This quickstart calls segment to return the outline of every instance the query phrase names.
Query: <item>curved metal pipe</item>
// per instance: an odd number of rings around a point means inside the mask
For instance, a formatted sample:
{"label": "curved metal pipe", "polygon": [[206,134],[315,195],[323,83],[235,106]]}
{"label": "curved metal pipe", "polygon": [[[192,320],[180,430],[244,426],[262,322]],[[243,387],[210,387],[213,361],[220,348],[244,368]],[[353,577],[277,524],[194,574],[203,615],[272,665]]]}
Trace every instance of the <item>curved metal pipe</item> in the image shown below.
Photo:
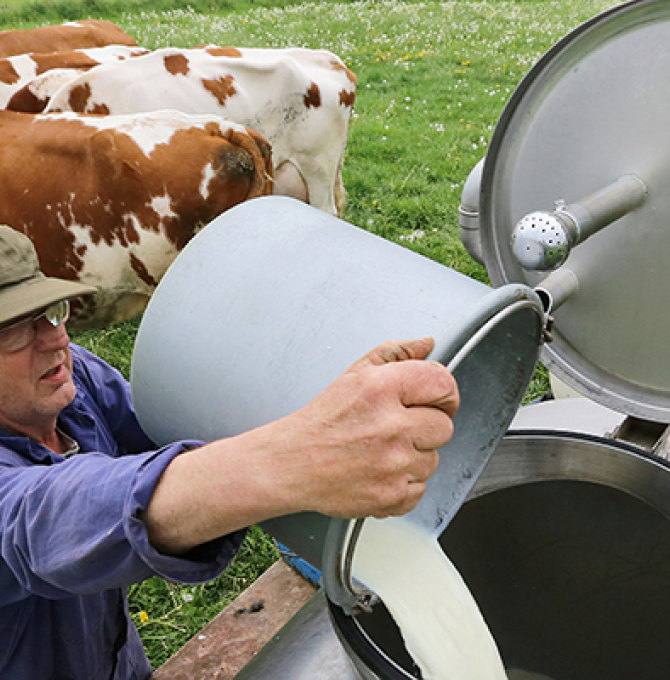
{"label": "curved metal pipe", "polygon": [[461,203],[458,208],[459,212],[460,237],[466,249],[472,258],[480,264],[485,265],[481,245],[479,213],[480,205],[480,193],[482,173],[485,159],[481,159],[469,174],[464,186],[461,197]]}
{"label": "curved metal pipe", "polygon": [[545,314],[550,315],[579,289],[579,282],[577,277],[573,271],[565,268],[560,268],[552,273],[536,286],[535,291],[538,295],[544,308]]}

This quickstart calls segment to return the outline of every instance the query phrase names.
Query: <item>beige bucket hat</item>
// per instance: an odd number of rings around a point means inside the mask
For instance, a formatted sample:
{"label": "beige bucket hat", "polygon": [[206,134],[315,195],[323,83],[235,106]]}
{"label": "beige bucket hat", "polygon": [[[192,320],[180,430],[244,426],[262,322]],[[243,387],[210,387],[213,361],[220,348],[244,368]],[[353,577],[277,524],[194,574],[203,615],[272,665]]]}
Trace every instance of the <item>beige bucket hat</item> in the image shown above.
{"label": "beige bucket hat", "polygon": [[76,298],[96,292],[97,288],[66,280],[47,277],[40,272],[38,259],[33,244],[27,236],[7,226],[0,225],[0,327],[62,300]]}

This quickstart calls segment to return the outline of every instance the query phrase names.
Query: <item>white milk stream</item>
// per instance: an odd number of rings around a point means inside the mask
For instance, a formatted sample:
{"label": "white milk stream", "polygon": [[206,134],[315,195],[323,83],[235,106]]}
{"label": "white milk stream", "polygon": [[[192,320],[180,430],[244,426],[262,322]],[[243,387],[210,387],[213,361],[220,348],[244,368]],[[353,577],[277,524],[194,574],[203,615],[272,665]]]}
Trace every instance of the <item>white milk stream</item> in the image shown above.
{"label": "white milk stream", "polygon": [[[380,597],[398,625],[408,651],[421,670],[424,680],[508,680],[496,645],[475,601],[457,570],[441,549],[436,537],[424,532],[401,517],[382,520],[366,519],[354,553],[352,575]],[[510,680],[536,679],[542,680],[541,676],[514,670],[509,675]]]}

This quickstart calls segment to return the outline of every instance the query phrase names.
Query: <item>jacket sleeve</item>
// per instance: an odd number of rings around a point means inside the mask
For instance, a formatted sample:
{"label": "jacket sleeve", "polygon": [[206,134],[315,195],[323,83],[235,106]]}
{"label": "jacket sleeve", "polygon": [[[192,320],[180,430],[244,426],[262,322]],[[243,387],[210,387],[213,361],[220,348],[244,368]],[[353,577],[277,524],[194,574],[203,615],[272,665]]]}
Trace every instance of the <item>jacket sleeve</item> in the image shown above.
{"label": "jacket sleeve", "polygon": [[202,582],[217,577],[234,556],[244,537],[245,531],[239,531],[202,546],[191,555],[178,558],[161,555],[150,546],[144,525],[138,515],[145,509],[161,474],[171,460],[193,444],[181,442],[160,450],[113,459],[103,453],[86,453],[52,465],[27,465],[25,459],[9,449],[0,449],[0,598],[1,606],[31,593],[54,599],[130,585],[156,574],[171,581]]}

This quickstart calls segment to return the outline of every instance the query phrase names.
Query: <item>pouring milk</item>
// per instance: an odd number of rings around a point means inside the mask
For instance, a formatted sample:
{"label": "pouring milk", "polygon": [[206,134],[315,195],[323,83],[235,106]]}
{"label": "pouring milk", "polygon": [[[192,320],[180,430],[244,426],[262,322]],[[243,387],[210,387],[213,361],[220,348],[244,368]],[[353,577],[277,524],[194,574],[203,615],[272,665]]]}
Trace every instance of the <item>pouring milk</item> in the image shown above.
{"label": "pouring milk", "polygon": [[[408,651],[420,668],[424,680],[508,680],[498,649],[475,601],[457,570],[441,549],[436,537],[421,530],[404,518],[391,518],[383,520],[367,519],[357,543],[353,561],[353,576],[381,598],[400,629]],[[541,678],[536,675],[526,676],[523,671],[512,671],[509,678]]]}

